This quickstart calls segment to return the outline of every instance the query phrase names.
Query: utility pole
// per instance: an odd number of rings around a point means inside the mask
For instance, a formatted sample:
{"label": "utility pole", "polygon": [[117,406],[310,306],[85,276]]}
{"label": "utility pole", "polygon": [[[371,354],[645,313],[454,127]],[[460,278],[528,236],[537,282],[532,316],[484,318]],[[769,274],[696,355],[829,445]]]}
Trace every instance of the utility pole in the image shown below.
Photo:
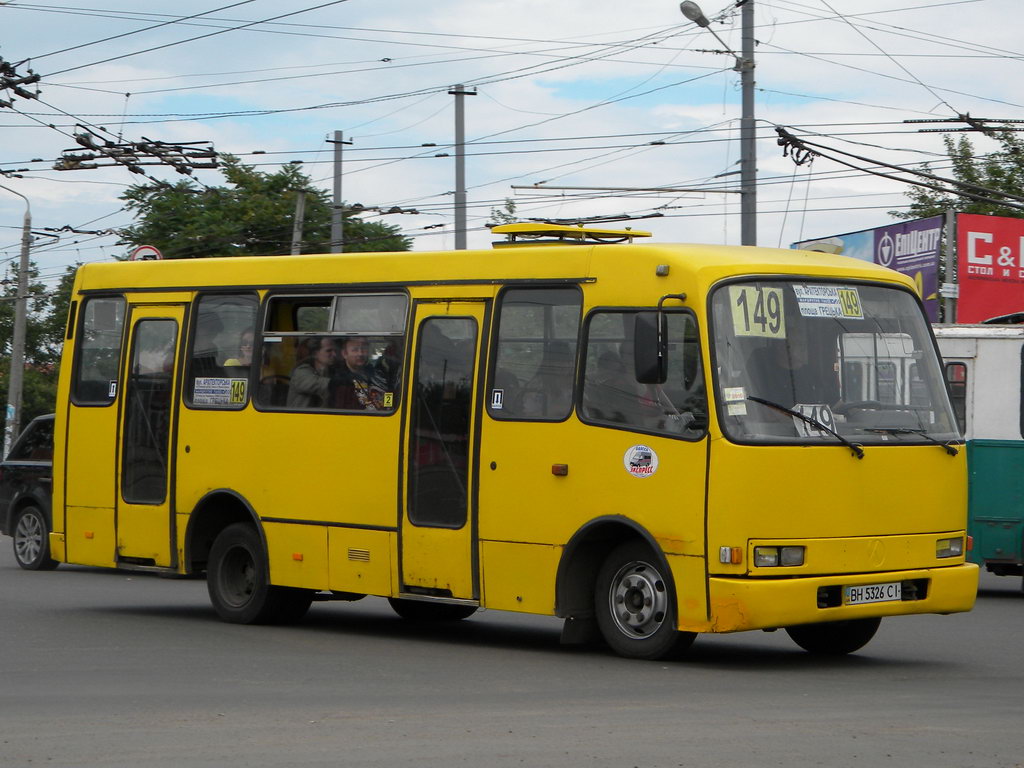
{"label": "utility pole", "polygon": [[476,95],[475,90],[468,91],[460,84],[453,87],[448,93],[455,96],[455,153],[456,163],[455,167],[456,175],[454,212],[455,216],[455,250],[463,250],[467,249],[467,220],[466,211],[467,203],[465,179],[465,149],[464,112],[464,95]]}
{"label": "utility pole", "polygon": [[342,167],[343,145],[352,144],[352,140],[344,141],[342,131],[336,130],[333,134],[333,139],[328,141],[334,144],[334,159],[333,164],[334,172],[333,195],[333,203],[331,221],[331,236],[330,253],[344,253],[344,229],[342,187]]}
{"label": "utility pole", "polygon": [[303,234],[305,199],[306,194],[304,190],[296,190],[296,205],[293,226],[293,231],[291,249],[291,255],[299,255],[301,252],[301,246]]}
{"label": "utility pole", "polygon": [[754,0],[746,0],[741,7],[742,35],[742,59],[736,63],[740,66],[742,101],[742,106],[740,130],[741,152],[741,245],[757,246],[757,182],[754,101],[754,44]]}
{"label": "utility pole", "polygon": [[757,245],[757,194],[756,189],[757,179],[754,104],[754,65],[754,0],[738,0],[741,7],[742,37],[742,55],[737,55],[710,26],[710,22],[700,9],[699,5],[691,0],[684,0],[680,5],[680,10],[686,18],[709,31],[735,60],[734,70],[740,73],[742,98],[740,127],[741,173],[741,245]]}
{"label": "utility pole", "polygon": [[20,430],[20,424],[24,369],[24,361],[28,292],[28,269],[31,240],[31,214],[29,198],[5,186],[0,187],[22,198],[26,204],[26,210],[24,216],[18,279],[8,387],[8,400],[6,410],[3,455],[7,456]]}
{"label": "utility pole", "polygon": [[[23,199],[26,205],[23,225],[10,364],[3,450],[3,457],[7,456],[20,430],[24,373],[24,362],[28,293],[28,270],[31,241],[31,207],[27,197],[1,184],[1,188]],[[32,93],[21,86],[39,82],[40,76],[29,70],[29,76],[18,76],[14,66],[0,58],[0,92],[9,93],[25,99],[38,99],[39,92]],[[12,107],[12,101],[0,100],[0,108]]]}

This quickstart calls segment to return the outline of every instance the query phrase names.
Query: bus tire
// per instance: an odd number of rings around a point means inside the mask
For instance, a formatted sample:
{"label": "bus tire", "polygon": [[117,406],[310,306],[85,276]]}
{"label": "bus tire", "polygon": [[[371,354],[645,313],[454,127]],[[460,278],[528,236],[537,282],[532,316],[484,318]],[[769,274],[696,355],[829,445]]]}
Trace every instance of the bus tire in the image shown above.
{"label": "bus tire", "polygon": [[28,570],[53,570],[60,563],[50,557],[49,536],[49,528],[44,514],[38,506],[28,505],[17,513],[12,528],[13,548],[17,564],[22,568]]}
{"label": "bus tire", "polygon": [[313,591],[272,585],[268,584],[268,566],[261,539],[253,526],[243,523],[236,523],[227,527],[216,537],[210,551],[207,573],[207,584],[211,602],[220,618],[230,623],[251,624],[284,623],[300,620],[312,603]]}
{"label": "bus tire", "polygon": [[876,617],[801,625],[787,627],[786,631],[794,642],[807,652],[817,655],[840,656],[859,650],[871,640],[879,627],[881,619]]}
{"label": "bus tire", "polygon": [[395,613],[405,620],[417,622],[446,622],[462,620],[477,612],[478,606],[452,604],[396,598],[388,598],[388,601]]}
{"label": "bus tire", "polygon": [[677,631],[677,626],[674,588],[670,577],[648,546],[640,541],[629,541],[618,546],[607,556],[597,574],[594,603],[598,626],[606,642],[613,651],[624,657],[649,660],[663,659],[678,654],[690,646],[696,637],[695,633]]}

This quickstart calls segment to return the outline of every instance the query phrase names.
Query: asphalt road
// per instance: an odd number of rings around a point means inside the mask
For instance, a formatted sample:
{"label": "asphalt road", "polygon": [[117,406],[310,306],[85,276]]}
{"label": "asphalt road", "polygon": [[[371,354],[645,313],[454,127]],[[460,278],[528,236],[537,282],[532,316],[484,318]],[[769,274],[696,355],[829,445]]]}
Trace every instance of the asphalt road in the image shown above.
{"label": "asphalt road", "polygon": [[669,663],[626,661],[599,649],[567,649],[559,646],[560,621],[487,611],[457,624],[427,629],[404,623],[380,600],[315,604],[304,624],[292,627],[239,627],[217,621],[202,582],[66,566],[43,574],[19,570],[5,538],[0,543],[0,767],[352,766],[430,768],[434,766],[604,766],[650,768],[686,766],[883,766],[949,768],[1024,766],[1024,599],[1020,579],[984,576],[976,610],[969,614],[888,619],[869,646],[851,657],[820,661],[800,651],[783,632],[699,637],[686,659]]}

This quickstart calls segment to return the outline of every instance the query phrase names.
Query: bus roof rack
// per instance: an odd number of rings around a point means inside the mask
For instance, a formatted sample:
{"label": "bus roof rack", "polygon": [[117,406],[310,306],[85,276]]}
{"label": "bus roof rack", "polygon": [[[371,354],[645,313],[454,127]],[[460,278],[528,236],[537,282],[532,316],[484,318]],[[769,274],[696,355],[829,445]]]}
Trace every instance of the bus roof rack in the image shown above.
{"label": "bus roof rack", "polygon": [[651,237],[651,232],[626,229],[622,230],[535,222],[522,222],[518,223],[498,225],[492,228],[492,233],[505,235],[507,239],[493,242],[493,247],[498,248],[543,245],[598,244],[631,243],[635,237]]}

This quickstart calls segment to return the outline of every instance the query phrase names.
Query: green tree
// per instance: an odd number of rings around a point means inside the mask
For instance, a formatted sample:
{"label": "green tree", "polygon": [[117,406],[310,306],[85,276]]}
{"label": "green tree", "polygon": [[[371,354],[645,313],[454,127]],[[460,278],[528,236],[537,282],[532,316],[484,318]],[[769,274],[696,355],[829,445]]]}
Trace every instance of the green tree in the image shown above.
{"label": "green tree", "polygon": [[[71,292],[77,265],[67,267],[57,287],[48,294],[44,285],[38,281],[38,270],[33,262],[29,264],[29,298],[26,328],[25,357],[25,370],[23,378],[21,426],[26,426],[30,420],[45,413],[53,412],[55,408],[60,356],[64,338]],[[0,294],[0,348],[3,354],[3,361],[0,365],[0,400],[5,405],[8,397],[9,372],[17,283],[16,275],[9,275]],[[5,408],[0,413],[0,430],[5,426]]]}
{"label": "green tree", "polygon": [[502,207],[492,207],[490,214],[490,221],[485,225],[489,227],[515,223],[518,223],[520,220],[517,214],[517,207],[515,201],[510,198],[506,198]]}
{"label": "green tree", "polygon": [[[260,172],[229,155],[223,155],[222,169],[228,186],[203,187],[190,178],[171,184],[132,185],[121,198],[136,217],[136,223],[122,231],[121,244],[133,246],[148,244],[158,247],[166,258],[283,254],[290,253],[297,193],[301,191],[306,194],[302,253],[330,252],[330,227],[332,204],[326,192],[313,186],[311,179],[295,166],[288,165],[273,173]],[[344,226],[345,251],[407,251],[411,243],[395,226],[378,222],[365,222],[346,211]]]}
{"label": "green tree", "polygon": [[[945,136],[944,141],[948,157],[952,164],[951,171],[934,171],[927,162],[920,168],[929,173],[954,179],[961,187],[927,180],[943,188],[938,190],[912,186],[906,193],[911,202],[909,210],[890,212],[895,218],[912,219],[943,214],[949,209],[964,213],[986,214],[1010,217],[1024,217],[1024,211],[998,203],[999,196],[969,186],[978,187],[1019,196],[1024,195],[1024,140],[1010,132],[1001,132],[993,135],[1000,148],[992,153],[979,155],[971,141],[964,134],[956,138]],[[994,200],[988,201],[975,199],[964,192]]]}

